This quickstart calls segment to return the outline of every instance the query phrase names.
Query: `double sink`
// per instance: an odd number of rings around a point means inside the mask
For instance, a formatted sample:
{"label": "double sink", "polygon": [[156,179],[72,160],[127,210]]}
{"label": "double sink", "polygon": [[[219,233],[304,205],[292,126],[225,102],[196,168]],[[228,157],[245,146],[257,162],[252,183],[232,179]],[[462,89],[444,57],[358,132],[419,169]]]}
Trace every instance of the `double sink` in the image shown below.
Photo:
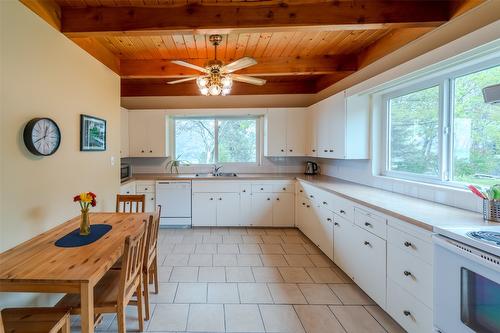
{"label": "double sink", "polygon": [[195,176],[196,177],[206,178],[207,177],[237,177],[237,174],[235,173],[196,173]]}

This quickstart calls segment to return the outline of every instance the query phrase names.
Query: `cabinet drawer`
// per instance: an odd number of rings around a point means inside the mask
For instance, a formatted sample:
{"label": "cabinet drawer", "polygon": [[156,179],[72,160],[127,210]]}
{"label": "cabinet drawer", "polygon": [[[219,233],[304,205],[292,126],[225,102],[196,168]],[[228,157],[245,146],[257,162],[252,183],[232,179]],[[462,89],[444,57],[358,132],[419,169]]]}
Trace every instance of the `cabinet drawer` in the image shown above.
{"label": "cabinet drawer", "polygon": [[210,180],[206,181],[192,181],[192,193],[210,193],[214,192],[227,193],[240,193],[240,183],[232,181],[223,181]]}
{"label": "cabinet drawer", "polygon": [[333,212],[342,217],[352,222],[354,222],[354,207],[351,201],[335,195],[333,200],[334,200],[332,205],[333,207]]}
{"label": "cabinet drawer", "polygon": [[250,194],[251,192],[251,184],[240,184],[240,193],[246,193]]}
{"label": "cabinet drawer", "polygon": [[135,194],[135,182],[133,182],[128,184],[120,186],[120,194],[125,195],[130,195]]}
{"label": "cabinet drawer", "polygon": [[154,193],[155,191],[155,186],[154,182],[136,182],[136,192],[139,193]]}
{"label": "cabinet drawer", "polygon": [[404,329],[410,333],[414,333],[433,332],[433,319],[432,310],[426,306],[402,288],[395,283],[389,283],[387,289],[387,311]]}
{"label": "cabinet drawer", "polygon": [[286,182],[288,183],[277,184],[273,184],[272,187],[272,191],[275,192],[279,193],[280,192],[293,193],[294,189],[293,183],[291,182]]}
{"label": "cabinet drawer", "polygon": [[252,184],[252,193],[264,193],[273,192],[273,185],[271,184]]}
{"label": "cabinet drawer", "polygon": [[389,243],[398,248],[417,257],[427,263],[432,265],[433,261],[433,251],[432,244],[417,237],[392,227],[388,225],[387,234],[387,239]]}
{"label": "cabinet drawer", "polygon": [[388,278],[399,284],[401,286],[407,291],[417,298],[430,308],[432,308],[433,296],[433,273],[431,265],[411,255],[407,252],[389,243],[387,254],[387,270]]}
{"label": "cabinet drawer", "polygon": [[386,219],[383,217],[364,210],[356,207],[354,209],[355,220],[355,224],[368,231],[386,240],[387,227],[386,223]]}

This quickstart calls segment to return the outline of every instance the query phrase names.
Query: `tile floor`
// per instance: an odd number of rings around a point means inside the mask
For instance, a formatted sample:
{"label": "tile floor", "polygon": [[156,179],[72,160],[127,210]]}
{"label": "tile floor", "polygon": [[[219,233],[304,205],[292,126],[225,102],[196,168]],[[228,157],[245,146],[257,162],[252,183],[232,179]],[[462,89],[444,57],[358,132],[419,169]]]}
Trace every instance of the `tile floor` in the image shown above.
{"label": "tile floor", "polygon": [[[349,333],[404,332],[402,328],[396,323],[364,293],[331,261],[298,230],[291,228],[272,229],[268,228],[194,228],[190,229],[161,229],[159,242],[160,264],[160,293],[151,297],[152,318],[145,323],[145,330],[152,332],[303,332],[312,333],[345,332]],[[116,332],[117,326],[114,315],[106,315],[96,331]],[[138,331],[136,307],[127,307],[127,331]],[[72,332],[79,332],[79,317],[73,317]]]}

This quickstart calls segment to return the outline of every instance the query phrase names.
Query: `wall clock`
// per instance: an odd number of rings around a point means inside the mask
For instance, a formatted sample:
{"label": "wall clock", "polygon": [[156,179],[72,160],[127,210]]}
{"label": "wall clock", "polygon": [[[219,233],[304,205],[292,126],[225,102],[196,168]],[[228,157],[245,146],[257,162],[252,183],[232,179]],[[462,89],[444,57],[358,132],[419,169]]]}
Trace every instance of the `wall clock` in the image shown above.
{"label": "wall clock", "polygon": [[28,122],[24,129],[23,136],[25,145],[30,152],[38,156],[48,156],[54,154],[59,147],[61,139],[61,134],[58,126],[52,119],[46,118],[34,118]]}

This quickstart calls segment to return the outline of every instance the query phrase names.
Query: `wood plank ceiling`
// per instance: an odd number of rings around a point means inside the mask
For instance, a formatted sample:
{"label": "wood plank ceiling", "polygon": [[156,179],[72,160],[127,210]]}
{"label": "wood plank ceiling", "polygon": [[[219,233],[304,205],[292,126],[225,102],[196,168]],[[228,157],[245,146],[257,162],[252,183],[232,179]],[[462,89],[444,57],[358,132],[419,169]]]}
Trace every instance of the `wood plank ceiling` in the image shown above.
{"label": "wood plank ceiling", "polygon": [[226,63],[247,56],[255,58],[259,64],[237,72],[263,78],[268,81],[263,87],[236,82],[230,94],[282,94],[315,93],[338,81],[450,20],[453,16],[482,2],[482,0],[429,0],[425,1],[347,0],[333,1],[293,0],[284,1],[266,0],[59,0],[20,0],[26,5],[122,77],[122,96],[191,96],[200,95],[194,82],[168,85],[167,81],[197,74],[195,70],[172,64],[170,60],[182,60],[202,66],[215,56],[214,48],[207,39],[211,33],[223,34],[223,40],[217,51],[217,58]]}

